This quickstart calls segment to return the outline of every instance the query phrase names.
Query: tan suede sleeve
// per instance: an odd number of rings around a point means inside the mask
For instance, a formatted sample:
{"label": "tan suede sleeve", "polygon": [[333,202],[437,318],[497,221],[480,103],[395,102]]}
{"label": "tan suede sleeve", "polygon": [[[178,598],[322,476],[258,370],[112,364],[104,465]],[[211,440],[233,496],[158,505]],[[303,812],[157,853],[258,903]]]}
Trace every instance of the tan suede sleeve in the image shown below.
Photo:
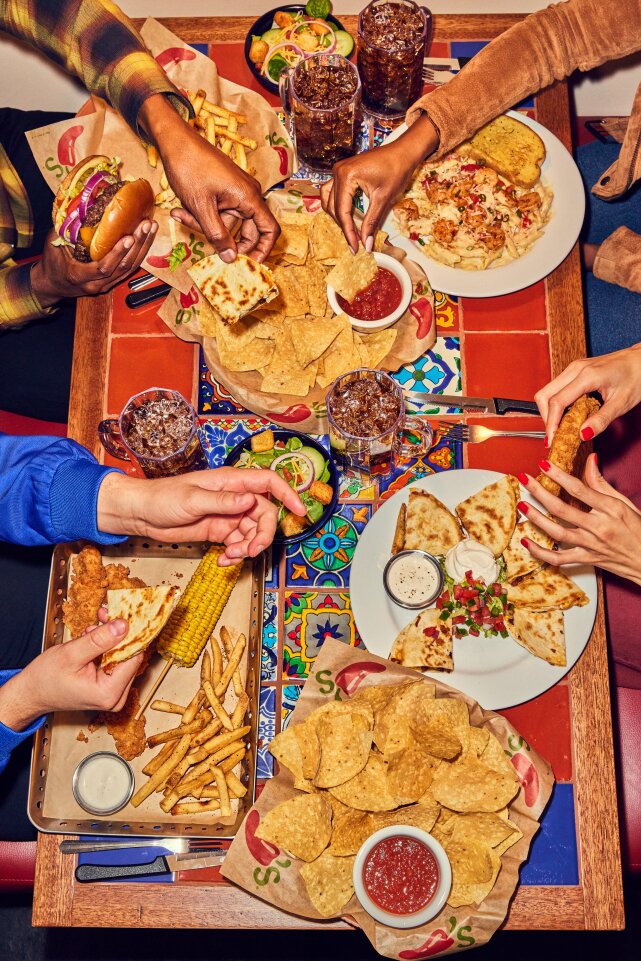
{"label": "tan suede sleeve", "polygon": [[593,274],[600,279],[629,289],[641,293],[641,236],[623,225],[606,239],[600,246],[593,265]]}
{"label": "tan suede sleeve", "polygon": [[627,55],[641,49],[641,0],[619,0],[615,3],[598,0],[569,0],[534,13],[492,41],[469,62],[458,75],[446,84],[421,98],[408,111],[407,120],[410,124],[425,110],[440,134],[440,143],[436,158],[441,156],[475,133],[482,126],[529,95],[569,75],[576,69],[586,71],[607,61]]}

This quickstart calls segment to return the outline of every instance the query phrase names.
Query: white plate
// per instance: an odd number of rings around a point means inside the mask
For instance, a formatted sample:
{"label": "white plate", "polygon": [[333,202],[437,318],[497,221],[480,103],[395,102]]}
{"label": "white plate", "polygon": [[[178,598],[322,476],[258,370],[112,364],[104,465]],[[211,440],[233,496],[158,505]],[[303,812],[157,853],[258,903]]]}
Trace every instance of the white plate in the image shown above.
{"label": "white plate", "polygon": [[[550,274],[568,255],[578,238],[583,222],[585,210],[585,192],[579,171],[571,155],[556,136],[529,116],[509,110],[508,115],[522,121],[539,135],[545,144],[546,157],[541,170],[541,179],[554,193],[550,220],[545,227],[544,233],[524,256],[503,266],[477,271],[451,267],[440,263],[425,254],[422,247],[401,234],[391,212],[382,226],[389,233],[391,242],[407,252],[412,251],[418,255],[413,258],[423,266],[431,284],[436,291],[457,296],[482,298],[499,296],[524,289]],[[407,128],[403,122],[384,142],[390,142],[398,138]]]}
{"label": "white plate", "polygon": [[[581,655],[591,634],[597,610],[597,583],[593,567],[584,566],[565,569],[590,599],[586,606],[572,608],[564,614],[567,652],[567,667],[555,667],[531,654],[510,637],[472,638],[455,639],[453,653],[455,668],[453,672],[436,672],[431,674],[472,697],[487,709],[498,710],[514,706],[542,694],[565,676]],[[461,469],[437,473],[421,479],[397,493],[380,507],[365,528],[358,542],[351,568],[350,595],[356,626],[365,645],[375,655],[388,657],[396,636],[418,614],[397,606],[388,598],[383,586],[383,569],[389,557],[399,508],[408,498],[410,489],[426,490],[438,498],[451,510],[460,502],[503,476],[493,470]],[[521,499],[534,503],[527,491],[522,488]]]}

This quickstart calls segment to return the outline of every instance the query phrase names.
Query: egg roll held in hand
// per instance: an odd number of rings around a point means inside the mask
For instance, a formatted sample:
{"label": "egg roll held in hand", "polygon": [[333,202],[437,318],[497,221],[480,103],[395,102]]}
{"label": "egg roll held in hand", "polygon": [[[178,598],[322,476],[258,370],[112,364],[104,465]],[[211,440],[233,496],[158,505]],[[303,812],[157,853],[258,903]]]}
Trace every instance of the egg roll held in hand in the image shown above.
{"label": "egg roll held in hand", "polygon": [[[599,401],[587,395],[582,395],[568,409],[564,415],[554,435],[547,459],[567,473],[573,474],[577,454],[583,441],[580,434],[580,429],[585,420],[597,411],[601,406]],[[560,492],[559,484],[550,479],[545,473],[540,473],[536,479],[546,490],[558,496]]]}

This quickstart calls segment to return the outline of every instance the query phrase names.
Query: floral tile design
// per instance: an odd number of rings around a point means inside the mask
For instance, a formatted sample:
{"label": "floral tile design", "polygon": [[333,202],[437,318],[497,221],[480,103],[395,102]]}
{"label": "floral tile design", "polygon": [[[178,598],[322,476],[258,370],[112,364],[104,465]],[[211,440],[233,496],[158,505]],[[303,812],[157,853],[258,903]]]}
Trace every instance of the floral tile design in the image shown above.
{"label": "floral tile design", "polygon": [[235,400],[227,390],[215,380],[205,361],[202,347],[199,353],[199,376],[198,409],[199,414],[242,414],[246,409]]}
{"label": "floral tile design", "polygon": [[359,536],[371,516],[372,509],[370,504],[342,504],[339,509],[323,526],[318,532],[300,543],[288,546],[286,552],[286,584],[297,588],[306,587],[337,589],[345,588],[348,584],[349,570]]}
{"label": "floral tile design", "polygon": [[305,680],[316,657],[326,638],[331,637],[355,647],[363,646],[356,629],[348,593],[311,592],[299,593],[285,591],[283,654],[283,677]]}
{"label": "floral tile design", "polygon": [[200,434],[202,442],[210,467],[218,467],[223,465],[228,454],[235,445],[257,431],[268,426],[268,422],[260,418],[251,416],[246,418],[226,417],[219,417],[201,420]]}
{"label": "floral tile design", "polygon": [[264,595],[263,612],[263,622],[261,656],[261,681],[276,681],[277,677],[278,651],[278,594],[266,591]]}
{"label": "floral tile design", "polygon": [[276,689],[272,687],[261,688],[260,695],[259,720],[258,729],[257,778],[271,778],[274,772],[273,767],[273,758],[266,747],[274,737],[276,732],[275,722],[276,718]]}
{"label": "floral tile design", "polygon": [[440,293],[434,292],[435,300],[435,307],[437,331],[440,334],[450,334],[460,329],[460,317],[458,299],[449,295]]}
{"label": "floral tile design", "polygon": [[[438,337],[433,348],[415,362],[406,365],[391,375],[404,389],[417,392],[457,394],[461,394],[461,375],[460,338],[452,336]],[[425,406],[420,409],[422,413],[444,414],[446,408]],[[456,412],[459,408],[449,408],[447,412]]]}
{"label": "floral tile design", "polygon": [[295,708],[303,688],[303,684],[290,684],[283,687],[282,693],[281,714],[281,730],[283,730],[288,726],[290,715]]}
{"label": "floral tile design", "polygon": [[283,549],[280,545],[273,545],[267,550],[265,565],[265,582],[264,587],[266,590],[273,589],[277,589],[279,584],[279,573],[280,559],[282,555]]}
{"label": "floral tile design", "polygon": [[445,470],[461,468],[463,464],[462,444],[458,442],[443,439],[437,431],[435,435],[436,441],[430,450],[420,458],[410,459],[395,458],[393,470],[389,477],[379,479],[379,500],[384,501],[408,484],[420,478]]}

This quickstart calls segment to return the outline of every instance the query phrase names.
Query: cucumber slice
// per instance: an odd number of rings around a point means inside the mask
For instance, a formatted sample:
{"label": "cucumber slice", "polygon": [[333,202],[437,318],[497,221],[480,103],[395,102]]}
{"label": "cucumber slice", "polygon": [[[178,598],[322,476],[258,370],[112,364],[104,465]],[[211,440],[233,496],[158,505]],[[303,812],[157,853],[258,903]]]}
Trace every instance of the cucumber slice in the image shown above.
{"label": "cucumber slice", "polygon": [[348,32],[341,30],[337,30],[335,33],[336,42],[335,53],[347,57],[351,54],[354,48],[354,41],[352,37]]}
{"label": "cucumber slice", "polygon": [[330,479],[330,474],[329,467],[326,461],[323,472],[321,474],[317,479],[322,482],[328,483]]}
{"label": "cucumber slice", "polygon": [[284,32],[282,28],[271,28],[262,35],[261,39],[269,45],[270,47],[276,45],[283,37]]}
{"label": "cucumber slice", "polygon": [[291,437],[287,442],[286,446],[287,450],[292,451],[300,451],[303,447],[303,443],[299,438],[295,437]]}
{"label": "cucumber slice", "polygon": [[318,479],[325,468],[326,464],[326,460],[323,456],[317,449],[310,446],[301,446],[299,453],[307,456],[313,465],[315,478]]}

